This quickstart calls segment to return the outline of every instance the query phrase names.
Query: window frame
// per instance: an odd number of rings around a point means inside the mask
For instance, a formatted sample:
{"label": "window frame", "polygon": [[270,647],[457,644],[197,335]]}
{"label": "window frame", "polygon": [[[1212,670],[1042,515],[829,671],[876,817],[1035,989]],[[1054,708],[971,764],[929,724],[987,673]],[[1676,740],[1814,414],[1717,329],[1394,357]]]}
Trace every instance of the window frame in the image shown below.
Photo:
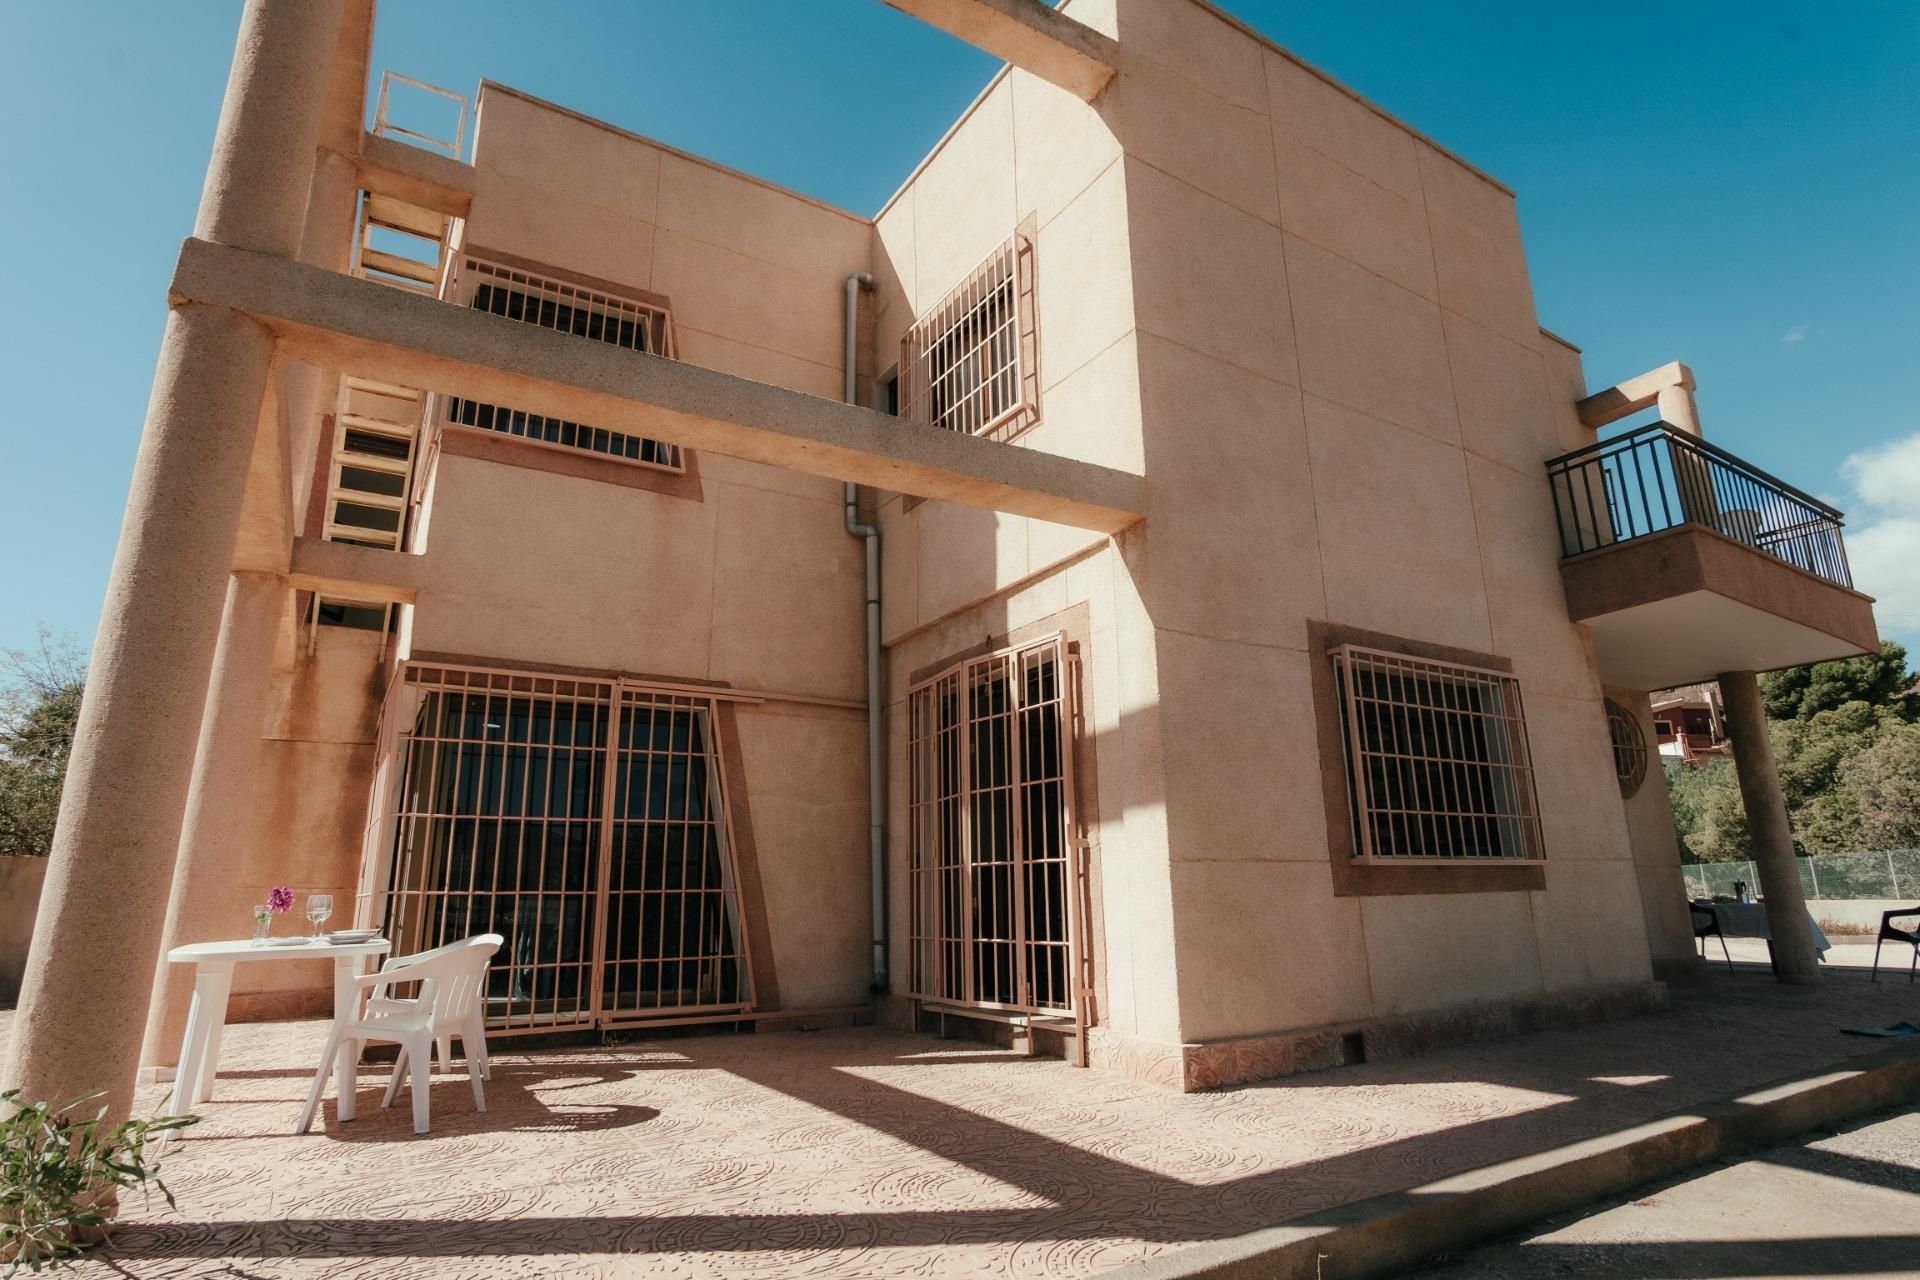
{"label": "window frame", "polygon": [[[982,263],[906,329],[900,340],[899,381],[899,416],[917,424],[1008,442],[1036,426],[1040,414],[1034,236],[1030,225],[1025,224],[990,252]],[[993,323],[988,333],[966,349],[969,356],[998,349],[1003,334],[1010,366],[986,369],[956,403],[940,408],[939,383],[951,381],[962,360],[951,357],[945,370],[935,373],[937,357],[943,346],[971,342],[968,324],[1005,291],[1009,314]],[[991,412],[968,411],[968,402],[1005,381],[1010,402]]]}
{"label": "window frame", "polygon": [[[1078,818],[1082,798],[1075,750],[1080,726],[1080,652],[1065,630],[983,646],[911,676],[906,700],[909,728],[904,746],[907,783],[906,882],[909,904],[906,926],[908,997],[919,1004],[956,1012],[972,1010],[1024,1017],[1036,1024],[1073,1024],[1082,1046],[1092,1014],[1089,842]],[[998,791],[1022,798],[1049,784],[1059,787],[1058,851],[1036,860],[1027,847],[1009,848],[1005,857],[975,862],[973,823],[982,796]],[[1006,870],[1011,893],[1008,920],[1030,914],[1022,893],[1047,864],[1057,864],[1061,940],[1039,939],[1029,933],[1004,941],[975,936],[979,904],[973,879],[979,867]],[[990,679],[996,668],[1018,692],[1003,713],[986,717],[1008,724],[1007,753],[998,760],[1008,770],[1007,781],[979,787],[973,776],[982,768],[974,737],[979,718],[968,714],[969,694],[983,674]],[[1047,776],[1032,776],[1025,768],[1025,738],[1014,728],[1025,714],[1045,704],[1055,707],[1058,750]],[[1014,988],[1013,1000],[986,998],[976,974],[977,948],[1005,945],[1014,967],[1005,975]],[[1060,950],[1064,1003],[1017,997],[1036,995],[1029,952]],[[1030,705],[1024,697],[1024,662],[1034,654],[1052,660],[1052,697]],[[957,876],[965,891],[957,907],[960,933],[944,935],[926,913],[948,918],[943,888]],[[1006,811],[1015,843],[1023,841],[1025,803],[1010,799]],[[957,845],[950,848],[937,837],[945,814],[953,820]],[[948,949],[962,958],[963,971],[957,978],[944,967]],[[957,698],[951,724],[940,718],[943,693]],[[952,792],[928,786],[951,770]]]}
{"label": "window frame", "polygon": [[1545,889],[1547,857],[1525,860],[1514,858],[1360,858],[1349,793],[1349,752],[1340,696],[1329,652],[1342,645],[1354,645],[1417,659],[1477,668],[1503,676],[1513,675],[1512,661],[1500,656],[1446,646],[1319,619],[1307,620],[1310,683],[1321,772],[1323,813],[1330,870],[1335,897],[1383,896],[1502,892]]}
{"label": "window frame", "polygon": [[[469,246],[452,253],[439,297],[458,306],[473,308],[482,288],[492,286],[525,294],[602,319],[622,324],[630,323],[640,341],[632,346],[616,340],[610,344],[670,359],[679,358],[670,301],[661,296],[476,246]],[[664,477],[684,477],[694,472],[690,451],[678,445],[585,424],[553,419],[504,405],[491,405],[452,393],[435,393],[431,419],[437,436],[449,433],[471,433],[476,438],[509,441],[571,458],[588,458]],[[665,451],[666,461],[560,441],[460,420],[461,407],[491,411],[491,418],[520,419],[558,428],[561,434],[617,436],[636,442],[636,452]],[[608,339],[510,316],[517,321],[599,342]],[[485,446],[460,451],[477,455]],[[486,314],[503,314],[490,308],[481,308]]]}
{"label": "window frame", "polygon": [[[1355,644],[1342,644],[1327,651],[1340,687],[1347,754],[1350,815],[1355,829],[1355,860],[1367,863],[1449,866],[1475,862],[1508,865],[1544,862],[1544,841],[1521,690],[1511,672]],[[1375,795],[1385,761],[1398,778],[1394,797]],[[1457,852],[1456,846],[1515,848],[1520,852]],[[1382,849],[1383,836],[1394,843],[1422,846],[1409,852]],[[1390,742],[1368,730],[1390,718]],[[1372,690],[1362,690],[1362,671],[1371,675]]]}

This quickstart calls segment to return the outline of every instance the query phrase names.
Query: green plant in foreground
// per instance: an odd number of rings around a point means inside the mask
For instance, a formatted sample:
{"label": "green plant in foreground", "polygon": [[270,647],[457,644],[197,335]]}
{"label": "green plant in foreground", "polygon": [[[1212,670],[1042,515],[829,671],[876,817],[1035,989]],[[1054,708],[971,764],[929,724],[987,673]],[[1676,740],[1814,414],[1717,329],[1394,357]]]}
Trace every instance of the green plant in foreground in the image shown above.
{"label": "green plant in foreground", "polygon": [[0,1260],[6,1264],[0,1275],[12,1276],[23,1267],[36,1272],[54,1267],[90,1244],[105,1240],[118,1214],[120,1190],[157,1188],[172,1208],[175,1199],[160,1178],[158,1158],[149,1158],[145,1147],[153,1136],[198,1123],[198,1116],[165,1116],[144,1120],[127,1120],[107,1129],[104,1106],[87,1118],[80,1110],[104,1096],[98,1092],[62,1105],[21,1102],[18,1089],[0,1093]]}

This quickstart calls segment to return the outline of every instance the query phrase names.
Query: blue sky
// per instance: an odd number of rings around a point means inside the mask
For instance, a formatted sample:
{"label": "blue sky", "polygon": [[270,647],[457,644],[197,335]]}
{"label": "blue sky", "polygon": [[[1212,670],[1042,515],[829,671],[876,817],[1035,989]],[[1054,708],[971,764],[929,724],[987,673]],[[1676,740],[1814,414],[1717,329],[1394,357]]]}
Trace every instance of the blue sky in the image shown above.
{"label": "blue sky", "polygon": [[[1814,8],[1798,3],[1649,4],[1383,0],[1367,5],[1231,0],[1223,6],[1516,189],[1542,323],[1583,347],[1595,387],[1679,357],[1695,367],[1706,432],[1728,449],[1849,511],[1849,547],[1863,588],[1882,595],[1881,626],[1920,652],[1920,84],[1920,7],[1895,0]],[[0,365],[11,402],[0,440],[0,646],[24,644],[41,621],[90,641],[115,540],[164,314],[164,287],[178,243],[190,230],[240,8],[238,1],[6,0],[0,9],[0,153],[11,179],[0,192],[0,233],[17,249],[0,321]],[[994,71],[991,59],[871,0],[728,0],[724,3],[386,0],[374,63],[467,92],[483,74],[862,213],[873,213]]]}

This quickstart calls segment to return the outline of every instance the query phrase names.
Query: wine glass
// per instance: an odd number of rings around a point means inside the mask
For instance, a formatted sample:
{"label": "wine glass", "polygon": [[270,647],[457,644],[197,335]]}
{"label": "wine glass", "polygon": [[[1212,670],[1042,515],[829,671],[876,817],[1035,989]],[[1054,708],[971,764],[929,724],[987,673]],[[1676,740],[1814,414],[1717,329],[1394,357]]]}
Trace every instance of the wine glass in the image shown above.
{"label": "wine glass", "polygon": [[332,914],[333,902],[330,895],[320,894],[312,894],[307,898],[305,915],[313,925],[313,937],[316,941],[320,938],[319,928]]}

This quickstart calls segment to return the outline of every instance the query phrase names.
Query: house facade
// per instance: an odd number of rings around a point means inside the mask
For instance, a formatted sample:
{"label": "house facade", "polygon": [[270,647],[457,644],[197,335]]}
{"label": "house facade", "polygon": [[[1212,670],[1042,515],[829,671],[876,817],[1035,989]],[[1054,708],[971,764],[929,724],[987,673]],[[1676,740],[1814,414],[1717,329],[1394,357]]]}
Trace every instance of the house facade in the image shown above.
{"label": "house facade", "polygon": [[[471,146],[361,119],[371,4],[251,2],[201,217],[172,285],[173,318],[101,643],[97,764],[77,763],[13,1057],[15,1078],[57,1080],[172,1065],[189,994],[164,948],[233,934],[270,885],[328,893],[407,952],[489,929],[505,936],[488,999],[501,1035],[866,1019],[986,1033],[1182,1089],[1253,1079],[1474,1035],[1647,1009],[1695,955],[1647,690],[1853,654],[1875,644],[1870,602],[1850,588],[1837,513],[1703,439],[1684,365],[1591,389],[1577,348],[1539,327],[1512,191],[1200,0],[896,0],[1010,60],[881,211],[852,214],[492,82],[473,99]],[[145,885],[167,910],[127,908],[116,1019],[124,1045],[83,1067],[51,1004],[74,985],[77,896],[107,877]],[[243,966],[235,1013],[269,1018],[326,1008],[325,975],[292,964]],[[159,508],[178,420],[190,421],[211,520],[177,528]],[[128,625],[167,572],[169,641]],[[100,786],[119,741],[143,804]],[[249,48],[278,57],[271,102]]]}

